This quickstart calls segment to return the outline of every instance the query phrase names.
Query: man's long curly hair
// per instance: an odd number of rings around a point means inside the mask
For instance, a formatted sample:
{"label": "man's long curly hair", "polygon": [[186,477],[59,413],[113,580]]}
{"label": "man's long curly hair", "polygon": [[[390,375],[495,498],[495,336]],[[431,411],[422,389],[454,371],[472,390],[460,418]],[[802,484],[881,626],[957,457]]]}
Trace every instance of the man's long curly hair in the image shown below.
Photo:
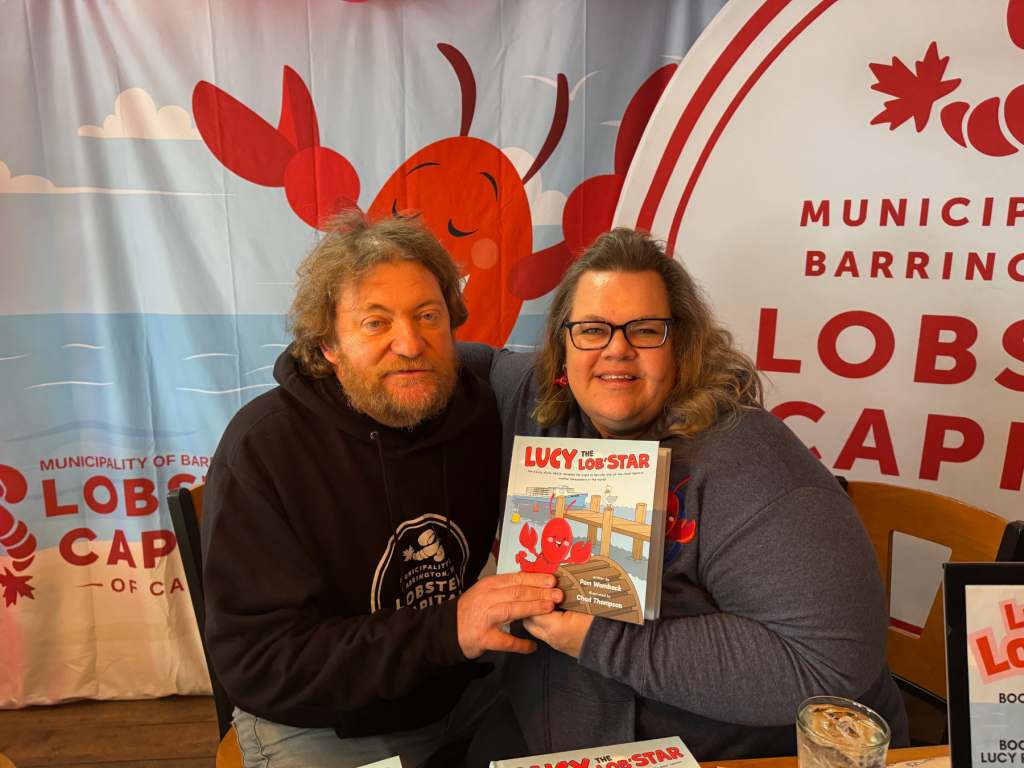
{"label": "man's long curly hair", "polygon": [[461,294],[459,270],[452,258],[432,233],[423,225],[413,219],[389,218],[371,223],[362,213],[353,209],[340,214],[331,221],[327,232],[297,268],[296,294],[288,314],[288,326],[293,336],[291,352],[302,372],[308,376],[318,378],[335,375],[335,367],[324,357],[322,349],[332,349],[336,343],[336,308],[339,296],[347,287],[357,285],[369,271],[380,264],[407,261],[420,264],[432,273],[437,280],[448,310],[452,330],[463,324],[469,316]]}
{"label": "man's long curly hair", "polygon": [[538,355],[536,374],[539,382],[538,401],[532,416],[542,427],[566,422],[573,404],[571,390],[554,383],[562,374],[566,359],[567,332],[562,325],[570,319],[576,291],[581,277],[588,272],[653,272],[659,275],[666,289],[673,319],[669,339],[678,371],[678,380],[668,397],[661,416],[654,425],[659,437],[696,435],[717,424],[725,426],[732,423],[744,409],[763,406],[763,387],[753,362],[735,347],[730,333],[717,324],[706,301],[692,278],[679,262],[665,255],[664,247],[646,234],[625,228],[618,228],[604,234],[566,272],[550,306],[544,343]]}

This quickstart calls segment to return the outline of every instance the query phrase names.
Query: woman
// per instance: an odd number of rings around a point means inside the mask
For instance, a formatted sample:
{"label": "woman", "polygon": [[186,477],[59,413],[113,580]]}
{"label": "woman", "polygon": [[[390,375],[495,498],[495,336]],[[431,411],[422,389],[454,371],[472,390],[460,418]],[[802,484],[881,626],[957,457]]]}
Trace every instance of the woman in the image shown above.
{"label": "woman", "polygon": [[514,435],[656,439],[672,449],[672,478],[683,519],[667,533],[661,618],[638,626],[567,611],[524,620],[524,629],[542,642],[536,654],[507,660],[506,681],[515,716],[505,722],[522,730],[521,754],[535,754],[678,734],[700,760],[795,753],[794,723],[797,706],[807,696],[826,693],[856,698],[880,712],[892,726],[894,746],[906,743],[906,715],[885,662],[887,619],[884,592],[872,546],[849,500],[829,472],[781,422],[762,408],[762,386],[751,362],[733,347],[730,335],[716,324],[690,276],[647,235],[620,228],[602,236],[566,273],[552,301],[543,347],[535,357],[464,344],[462,360],[491,379],[503,418],[506,475]]}

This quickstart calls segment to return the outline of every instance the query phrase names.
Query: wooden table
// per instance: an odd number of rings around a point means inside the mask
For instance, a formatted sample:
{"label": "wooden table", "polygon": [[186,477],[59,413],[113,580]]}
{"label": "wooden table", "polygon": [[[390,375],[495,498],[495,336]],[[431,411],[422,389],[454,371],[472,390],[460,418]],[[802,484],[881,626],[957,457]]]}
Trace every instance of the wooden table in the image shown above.
{"label": "wooden table", "polygon": [[[701,763],[702,768],[716,768],[720,765],[724,768],[796,768],[797,759],[794,755],[787,757],[761,758],[739,760],[717,761],[713,760]],[[887,762],[891,764],[901,762],[949,755],[949,745],[934,746],[895,749],[888,751]]]}

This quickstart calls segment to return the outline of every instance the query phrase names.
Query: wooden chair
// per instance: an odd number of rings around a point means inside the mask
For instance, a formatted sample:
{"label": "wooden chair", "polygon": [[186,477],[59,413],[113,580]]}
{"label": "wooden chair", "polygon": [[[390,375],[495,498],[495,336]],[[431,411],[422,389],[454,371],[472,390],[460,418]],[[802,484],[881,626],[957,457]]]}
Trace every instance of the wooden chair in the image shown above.
{"label": "wooden chair", "polygon": [[242,768],[242,756],[232,724],[233,705],[218,679],[211,663],[204,636],[205,620],[205,602],[203,584],[201,544],[199,526],[202,516],[203,485],[192,488],[180,488],[168,497],[172,521],[201,638],[205,658],[210,677],[221,740],[216,757],[216,768]]}
{"label": "wooden chair", "polygon": [[[1024,560],[1024,522],[1010,522],[999,516],[949,497],[926,491],[873,482],[846,481],[840,477],[858,512],[876,552],[888,600],[891,590],[893,532],[898,532],[946,546],[951,550],[949,557],[950,562]],[[946,694],[945,633],[941,590],[934,598],[921,634],[918,638],[889,626],[887,660],[891,671],[905,693],[925,700],[944,714]]]}

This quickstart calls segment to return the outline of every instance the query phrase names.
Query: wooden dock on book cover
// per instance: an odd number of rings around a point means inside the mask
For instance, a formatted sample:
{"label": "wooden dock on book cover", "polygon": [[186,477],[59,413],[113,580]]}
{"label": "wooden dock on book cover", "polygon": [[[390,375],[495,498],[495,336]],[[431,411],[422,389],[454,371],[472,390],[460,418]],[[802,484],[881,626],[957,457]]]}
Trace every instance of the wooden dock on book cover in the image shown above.
{"label": "wooden dock on book cover", "polygon": [[642,559],[644,541],[650,541],[651,533],[651,525],[645,522],[648,506],[643,502],[635,504],[634,521],[614,516],[613,507],[607,506],[601,511],[601,495],[591,495],[589,510],[577,510],[567,506],[565,496],[557,496],[555,502],[554,516],[585,523],[588,527],[588,541],[596,545],[600,540],[600,554],[607,557],[610,553],[612,531],[632,538],[633,542],[631,556],[636,560]]}
{"label": "wooden dock on book cover", "polygon": [[[638,624],[643,623],[644,606],[641,604],[632,580],[617,562],[607,556],[593,555],[587,562],[578,564],[563,564],[556,573],[564,593],[563,608],[606,618],[612,618]],[[618,606],[610,606],[604,602],[614,602]],[[601,588],[593,588],[593,584],[601,584]]]}

